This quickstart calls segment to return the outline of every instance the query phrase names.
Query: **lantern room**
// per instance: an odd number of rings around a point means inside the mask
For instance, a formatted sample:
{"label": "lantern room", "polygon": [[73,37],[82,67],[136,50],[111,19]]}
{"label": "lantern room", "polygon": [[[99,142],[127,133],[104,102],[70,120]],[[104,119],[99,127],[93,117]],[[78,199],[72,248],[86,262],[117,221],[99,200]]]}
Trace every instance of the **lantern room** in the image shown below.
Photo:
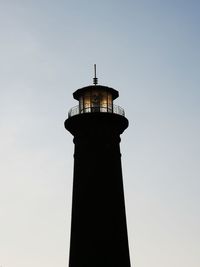
{"label": "lantern room", "polygon": [[98,85],[89,85],[91,86],[84,87],[75,91],[73,94],[74,99],[75,99],[79,101],[79,105],[72,108],[69,112],[69,117],[80,114],[87,113],[101,112],[108,113],[115,113],[120,115],[125,116],[124,110],[120,107],[118,106],[113,104],[113,102],[119,95],[118,91],[112,88],[106,86]]}
{"label": "lantern room", "polygon": [[88,86],[75,91],[73,95],[75,99],[79,101],[79,113],[98,112],[107,112],[112,113],[113,111],[113,100],[118,97],[118,91],[108,87],[99,85],[94,85],[96,86]]}
{"label": "lantern room", "polygon": [[110,87],[99,85],[98,84],[98,79],[96,76],[96,64],[94,64],[94,72],[95,76],[93,79],[93,83],[94,85],[87,86],[79,89],[74,92],[73,95],[74,99],[78,100],[79,101],[79,105],[75,107],[71,108],[68,114],[69,117],[80,114],[87,113],[101,112],[108,113],[115,113],[119,115],[125,116],[125,114],[124,110],[120,107],[113,104],[113,102],[119,95],[118,91]]}

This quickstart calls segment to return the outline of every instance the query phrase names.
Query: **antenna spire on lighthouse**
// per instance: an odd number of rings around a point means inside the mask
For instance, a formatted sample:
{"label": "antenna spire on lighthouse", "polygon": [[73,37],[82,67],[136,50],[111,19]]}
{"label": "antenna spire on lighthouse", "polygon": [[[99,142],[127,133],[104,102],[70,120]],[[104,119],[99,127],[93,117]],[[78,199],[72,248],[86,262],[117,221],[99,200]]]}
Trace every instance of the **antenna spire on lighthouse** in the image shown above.
{"label": "antenna spire on lighthouse", "polygon": [[93,84],[96,85],[98,84],[98,78],[96,76],[96,64],[94,64],[94,73]]}

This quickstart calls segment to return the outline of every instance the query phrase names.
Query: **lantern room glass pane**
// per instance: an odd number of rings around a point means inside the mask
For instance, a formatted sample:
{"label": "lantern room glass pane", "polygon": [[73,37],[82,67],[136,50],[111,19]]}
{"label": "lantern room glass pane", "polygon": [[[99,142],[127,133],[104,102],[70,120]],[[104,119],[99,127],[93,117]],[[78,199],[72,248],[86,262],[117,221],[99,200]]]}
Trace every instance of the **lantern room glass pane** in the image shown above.
{"label": "lantern room glass pane", "polygon": [[107,96],[108,102],[107,109],[108,107],[108,112],[112,112],[113,110],[113,105],[112,94],[110,93],[109,92]]}
{"label": "lantern room glass pane", "polygon": [[107,112],[107,103],[108,105],[107,92],[106,91],[102,91],[101,93],[100,104],[100,111],[103,112]]}
{"label": "lantern room glass pane", "polygon": [[100,110],[100,92],[96,90],[93,90],[91,93],[91,104],[92,112],[99,112]]}
{"label": "lantern room glass pane", "polygon": [[79,109],[82,114],[84,111],[83,103],[83,99],[82,95],[79,99]]}
{"label": "lantern room glass pane", "polygon": [[91,112],[91,105],[90,96],[90,92],[86,92],[84,96],[83,106],[84,108],[84,112]]}

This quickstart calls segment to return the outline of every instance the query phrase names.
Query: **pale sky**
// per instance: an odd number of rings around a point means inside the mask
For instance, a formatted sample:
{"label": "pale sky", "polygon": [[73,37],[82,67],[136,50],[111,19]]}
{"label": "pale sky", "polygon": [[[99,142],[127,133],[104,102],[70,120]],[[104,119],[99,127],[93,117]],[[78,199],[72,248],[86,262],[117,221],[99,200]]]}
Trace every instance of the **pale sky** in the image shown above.
{"label": "pale sky", "polygon": [[131,0],[89,0],[56,0],[0,0],[0,130],[1,134],[0,149],[1,166],[0,171],[0,267],[68,267],[73,165],[73,148],[72,137],[64,128],[63,123],[70,108],[78,104],[72,97],[72,93],[77,89],[92,83],[93,71],[93,63],[97,64],[98,83],[119,89],[120,97],[115,102],[125,109],[130,126],[122,136],[121,146],[129,241],[132,267],[200,267],[200,261],[200,176],[200,122],[200,89],[200,0],[187,0]]}

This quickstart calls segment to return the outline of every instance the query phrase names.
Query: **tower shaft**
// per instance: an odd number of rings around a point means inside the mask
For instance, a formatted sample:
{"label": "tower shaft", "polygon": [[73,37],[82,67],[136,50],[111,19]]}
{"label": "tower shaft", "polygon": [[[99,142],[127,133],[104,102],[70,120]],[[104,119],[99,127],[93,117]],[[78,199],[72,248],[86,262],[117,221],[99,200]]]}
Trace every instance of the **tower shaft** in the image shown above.
{"label": "tower shaft", "polygon": [[74,173],[71,230],[70,253],[69,267],[130,267],[129,253],[127,232],[124,197],[122,175],[120,147],[120,135],[128,126],[128,121],[125,117],[111,113],[102,113],[95,113],[81,114],[68,118],[65,122],[65,127],[73,134],[75,147],[74,158]]}

